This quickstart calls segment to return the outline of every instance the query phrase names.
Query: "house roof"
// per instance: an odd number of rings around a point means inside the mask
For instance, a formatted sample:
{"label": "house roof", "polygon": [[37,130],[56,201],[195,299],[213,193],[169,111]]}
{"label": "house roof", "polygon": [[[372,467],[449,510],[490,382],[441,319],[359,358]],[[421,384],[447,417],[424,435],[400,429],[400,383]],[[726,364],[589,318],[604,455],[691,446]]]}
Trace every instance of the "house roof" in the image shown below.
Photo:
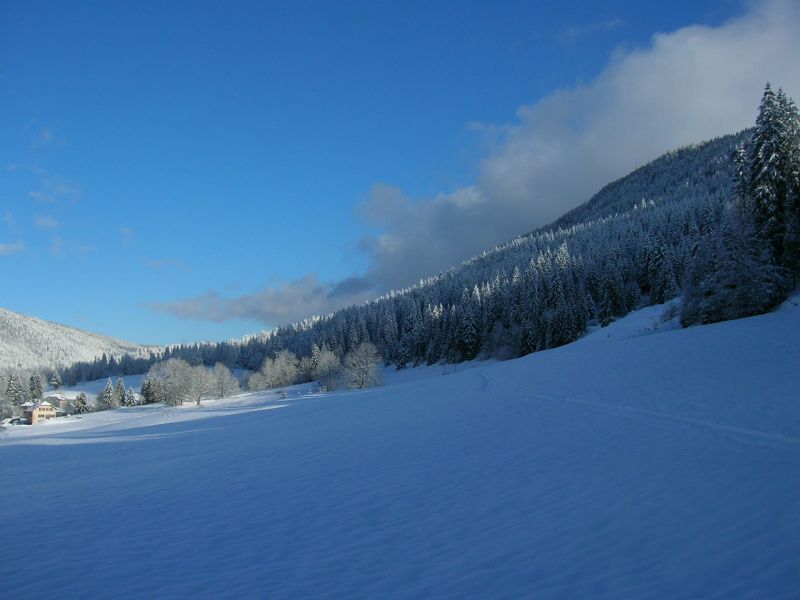
{"label": "house roof", "polygon": [[25,408],[26,412],[31,412],[38,408],[45,407],[56,408],[52,404],[46,401],[39,401],[35,403],[30,401],[29,401],[21,405],[22,408]]}

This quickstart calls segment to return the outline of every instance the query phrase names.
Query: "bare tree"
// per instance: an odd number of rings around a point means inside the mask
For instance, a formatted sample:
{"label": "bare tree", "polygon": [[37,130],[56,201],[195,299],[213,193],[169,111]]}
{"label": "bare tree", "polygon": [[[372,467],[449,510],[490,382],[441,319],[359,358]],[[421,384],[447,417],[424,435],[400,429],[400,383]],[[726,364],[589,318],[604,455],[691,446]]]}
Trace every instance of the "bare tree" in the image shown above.
{"label": "bare tree", "polygon": [[214,367],[212,373],[214,391],[219,399],[234,394],[239,391],[239,382],[232,374],[230,370],[221,362],[217,362]]}
{"label": "bare tree", "polygon": [[194,400],[199,407],[203,396],[214,391],[215,385],[214,378],[210,371],[200,364],[199,366],[191,367],[190,376],[187,381],[187,386],[186,393],[189,399]]}
{"label": "bare tree", "polygon": [[184,400],[188,398],[193,376],[192,367],[183,359],[170,358],[169,360],[160,362],[152,366],[148,374],[151,381],[155,383],[165,404],[172,406],[183,404]]}
{"label": "bare tree", "polygon": [[382,382],[378,368],[380,357],[374,345],[368,342],[364,342],[346,356],[344,361],[345,371],[345,377],[349,387],[359,389],[380,385]]}
{"label": "bare tree", "polygon": [[282,350],[273,358],[266,358],[259,372],[252,375],[247,385],[251,391],[257,391],[292,385],[297,380],[298,374],[298,362],[295,354],[287,350]]}
{"label": "bare tree", "polygon": [[337,379],[342,369],[341,362],[336,354],[325,347],[318,352],[316,359],[317,364],[314,373],[314,378],[329,390],[335,389]]}

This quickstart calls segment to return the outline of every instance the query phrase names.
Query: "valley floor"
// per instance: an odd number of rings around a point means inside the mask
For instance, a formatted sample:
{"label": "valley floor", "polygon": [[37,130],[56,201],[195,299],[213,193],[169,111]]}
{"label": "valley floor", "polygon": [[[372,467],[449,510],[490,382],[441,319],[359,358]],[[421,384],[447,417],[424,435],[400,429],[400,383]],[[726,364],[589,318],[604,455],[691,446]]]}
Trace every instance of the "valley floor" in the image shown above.
{"label": "valley floor", "polygon": [[31,427],[12,427],[0,436],[2,534],[0,538],[0,596],[12,598],[120,597],[281,597],[793,598],[800,586],[800,309],[795,300],[771,315],[685,330],[659,324],[660,307],[647,308],[565,347],[506,362],[423,368],[387,374],[387,386],[371,390],[314,395],[301,385],[284,401],[265,393],[173,409],[157,406],[122,409]]}

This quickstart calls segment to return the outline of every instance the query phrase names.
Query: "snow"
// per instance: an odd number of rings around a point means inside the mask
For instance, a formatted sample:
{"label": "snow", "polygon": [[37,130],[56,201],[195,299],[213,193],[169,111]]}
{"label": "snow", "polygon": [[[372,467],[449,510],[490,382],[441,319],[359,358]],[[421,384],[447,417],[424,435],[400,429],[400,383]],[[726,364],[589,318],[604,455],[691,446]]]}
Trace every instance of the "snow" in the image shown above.
{"label": "snow", "polygon": [[90,362],[104,354],[117,357],[127,354],[134,356],[145,356],[151,351],[159,351],[159,347],[147,347],[51,322],[0,308],[0,368],[17,368],[28,369],[51,368],[55,365],[62,366],[81,361]]}
{"label": "snow", "polygon": [[[797,399],[800,311],[797,297],[770,315],[682,330],[662,318],[664,307],[641,310],[568,346],[511,361],[385,372],[384,388],[311,395],[309,385],[292,387],[284,401],[274,393],[246,394],[198,407],[143,406],[8,428],[0,439],[3,488],[0,500],[4,536],[0,549],[0,595],[11,597],[280,597],[794,598],[800,586],[800,403]],[[32,576],[19,566],[21,556],[56,556],[45,577]]]}

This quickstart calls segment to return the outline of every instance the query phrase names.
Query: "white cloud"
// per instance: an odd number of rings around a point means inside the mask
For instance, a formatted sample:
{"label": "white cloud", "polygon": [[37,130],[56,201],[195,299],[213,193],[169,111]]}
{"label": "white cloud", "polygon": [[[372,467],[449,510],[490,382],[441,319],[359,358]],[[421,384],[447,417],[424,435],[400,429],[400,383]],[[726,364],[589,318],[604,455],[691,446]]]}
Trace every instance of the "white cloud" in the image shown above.
{"label": "white cloud", "polygon": [[59,222],[54,218],[50,216],[46,215],[38,215],[34,218],[34,222],[37,227],[41,229],[54,230],[59,228]]}
{"label": "white cloud", "polygon": [[423,276],[431,275],[496,244],[547,223],[586,200],[603,186],[671,149],[752,126],[764,83],[769,80],[800,100],[800,4],[781,0],[752,5],[746,14],[716,27],[694,26],[654,36],[647,47],[618,51],[600,75],[588,85],[559,90],[517,112],[517,122],[502,128],[484,126],[493,138],[495,150],[480,163],[477,183],[432,199],[410,200],[399,190],[377,185],[361,212],[383,231],[362,240],[361,247],[372,258],[371,276],[384,288],[404,287]]}
{"label": "white cloud", "polygon": [[367,281],[357,277],[348,278],[335,284],[323,283],[312,273],[298,280],[283,282],[252,293],[230,298],[224,297],[214,290],[196,297],[172,302],[151,304],[149,308],[183,318],[220,322],[232,319],[252,319],[273,325],[288,324],[315,315],[328,313],[342,306],[361,302],[375,294]]}
{"label": "white cloud", "polygon": [[38,203],[43,204],[54,204],[58,203],[71,206],[77,203],[82,195],[81,187],[77,184],[52,175],[46,170],[35,165],[19,164],[12,164],[7,167],[10,172],[31,173],[37,180],[38,184],[37,189],[28,192],[27,196]]}
{"label": "white cloud", "polygon": [[155,305],[156,309],[187,317],[218,320],[248,316],[272,324],[281,324],[363,300],[378,291],[410,285],[504,241],[548,223],[589,198],[603,186],[669,150],[753,126],[763,86],[768,80],[800,101],[800,3],[778,0],[749,4],[745,13],[716,27],[694,26],[654,36],[646,47],[618,50],[598,77],[588,84],[559,90],[517,111],[516,121],[509,125],[467,124],[491,137],[493,150],[477,166],[477,182],[432,198],[410,199],[397,188],[381,184],[374,186],[370,199],[359,208],[365,223],[380,231],[362,238],[360,248],[371,261],[367,274],[347,294],[331,294],[337,285],[321,283],[314,275],[237,298],[225,298],[215,292],[184,301]]}
{"label": "white cloud", "polygon": [[8,243],[4,243],[0,242],[0,256],[16,254],[23,252],[26,248],[23,242]]}

